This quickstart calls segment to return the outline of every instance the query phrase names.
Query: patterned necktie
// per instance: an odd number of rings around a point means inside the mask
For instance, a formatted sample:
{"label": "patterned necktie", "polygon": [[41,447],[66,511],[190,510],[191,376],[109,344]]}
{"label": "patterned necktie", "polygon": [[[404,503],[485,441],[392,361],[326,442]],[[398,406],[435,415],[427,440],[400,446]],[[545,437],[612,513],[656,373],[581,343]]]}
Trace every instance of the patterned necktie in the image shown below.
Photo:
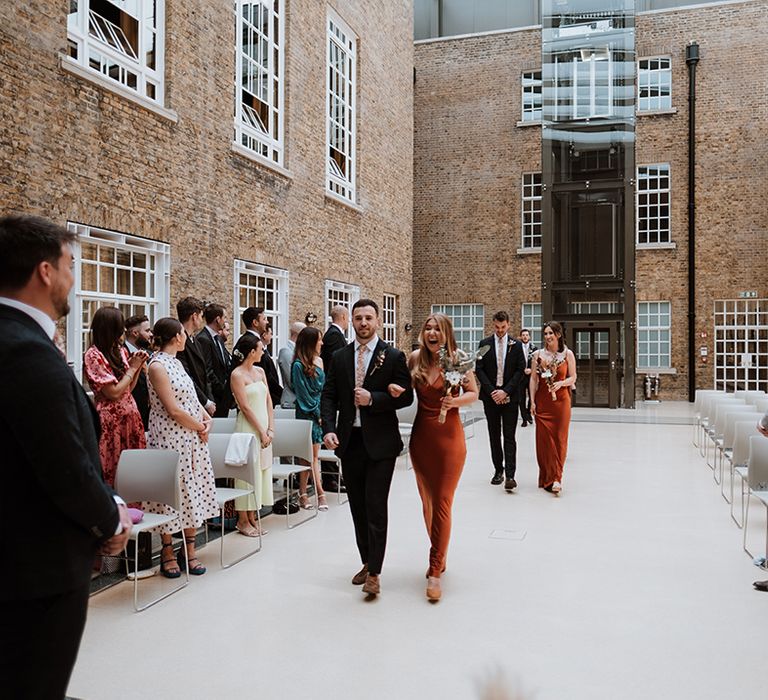
{"label": "patterned necktie", "polygon": [[356,364],[355,379],[355,387],[357,388],[362,387],[365,376],[365,366],[364,359],[367,346],[361,344],[358,349]]}
{"label": "patterned necktie", "polygon": [[499,387],[503,385],[504,363],[504,339],[502,337],[497,339],[497,372],[496,385]]}

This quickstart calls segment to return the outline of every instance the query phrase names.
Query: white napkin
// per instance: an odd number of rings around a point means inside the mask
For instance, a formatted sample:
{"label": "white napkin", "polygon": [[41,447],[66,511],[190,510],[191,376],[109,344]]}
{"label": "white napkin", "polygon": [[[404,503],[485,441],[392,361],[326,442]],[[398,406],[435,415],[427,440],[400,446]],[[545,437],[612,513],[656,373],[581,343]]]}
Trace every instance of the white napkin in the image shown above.
{"label": "white napkin", "polygon": [[247,464],[252,441],[256,438],[254,435],[247,433],[233,433],[230,437],[225,456],[225,464],[232,466],[242,466]]}

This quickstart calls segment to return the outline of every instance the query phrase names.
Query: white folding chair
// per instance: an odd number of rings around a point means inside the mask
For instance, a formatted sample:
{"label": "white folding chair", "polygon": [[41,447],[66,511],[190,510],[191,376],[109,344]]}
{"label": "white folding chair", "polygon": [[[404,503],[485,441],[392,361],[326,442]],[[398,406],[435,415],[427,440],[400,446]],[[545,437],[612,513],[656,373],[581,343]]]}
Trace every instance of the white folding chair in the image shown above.
{"label": "white folding chair", "polygon": [[744,397],[745,402],[755,406],[762,401],[768,400],[768,395],[763,391],[757,390],[744,391],[745,396]]}
{"label": "white folding chair", "polygon": [[[722,440],[719,441],[720,467],[720,476],[721,494],[727,503],[731,503],[724,491],[724,462],[729,461],[730,480],[731,484],[730,492],[732,500],[733,494],[733,473],[734,463],[733,456],[736,440],[736,426],[742,423],[756,424],[761,415],[753,411],[751,406],[742,407],[734,407],[725,414],[725,426]],[[742,446],[742,453],[748,449],[748,444],[746,448]],[[740,464],[746,461],[746,456],[742,461],[736,464]]]}
{"label": "white folding chair", "polygon": [[[747,546],[748,518],[750,501],[752,496],[766,507],[766,530],[765,557],[768,561],[768,438],[758,434],[751,436],[746,483],[747,485],[743,532],[743,549],[750,557],[755,558]],[[768,568],[764,563],[764,568]]]}
{"label": "white folding chair", "polygon": [[292,419],[293,420],[275,419],[275,435],[272,443],[273,457],[273,479],[285,480],[286,488],[286,524],[288,529],[292,529],[316,517],[318,513],[319,502],[317,485],[315,483],[315,507],[312,513],[298,522],[290,524],[290,509],[292,490],[291,485],[292,477],[302,472],[313,474],[311,466],[296,464],[285,464],[279,463],[279,457],[289,457],[305,460],[311,465],[313,459],[312,440],[312,421]]}
{"label": "white folding chair", "polygon": [[[326,473],[331,474],[336,477],[337,491],[337,502],[341,505],[348,502],[348,498],[341,490],[341,480],[342,475],[341,470],[341,459],[337,456],[333,450],[321,448],[319,451],[319,458],[321,466],[321,474]],[[337,466],[337,471],[333,472],[322,472],[322,462],[334,462]]]}
{"label": "white folding chair", "polygon": [[295,419],[296,417],[294,408],[286,408],[279,406],[273,407],[274,415],[274,419]]}
{"label": "white folding chair", "polygon": [[[753,407],[746,404],[737,404],[735,401],[734,404],[728,403],[720,404],[717,409],[714,425],[714,430],[712,438],[714,443],[713,468],[713,478],[716,483],[721,484],[723,467],[722,462],[722,452],[724,447],[726,428],[728,424],[728,418],[735,415],[742,414],[751,413]],[[718,473],[718,455],[721,455],[720,464]],[[731,443],[728,447],[732,447]]]}
{"label": "white folding chair", "polygon": [[396,410],[399,423],[399,428],[400,436],[403,442],[403,449],[406,459],[406,465],[407,469],[411,468],[409,457],[409,443],[418,407],[418,400],[414,398],[413,403],[408,406]]}
{"label": "white folding chair", "polygon": [[212,420],[212,424],[210,434],[232,434],[235,430],[236,417],[214,417]]}
{"label": "white folding chair", "polygon": [[[151,531],[161,526],[172,524],[178,527],[178,531],[182,532],[181,515],[181,502],[179,464],[179,456],[176,451],[160,449],[128,449],[121,452],[115,478],[115,489],[126,502],[149,502],[165,505],[172,509],[172,514],[165,515],[145,513],[141,521],[133,525],[129,539],[134,542],[134,571],[138,573],[138,537],[140,533]],[[185,587],[189,581],[189,573],[188,562],[185,557],[185,567],[186,579],[179,586],[144,605],[138,605],[138,575],[134,575],[134,607],[137,612],[143,611]],[[126,567],[129,560],[126,553]]]}
{"label": "white folding chair", "polygon": [[697,389],[695,394],[694,413],[694,431],[693,444],[698,448],[700,443],[697,440],[697,434],[700,429],[700,425],[704,409],[705,398],[721,393],[719,390],[707,390]]}
{"label": "white folding chair", "polygon": [[706,423],[702,424],[704,428],[703,438],[704,454],[705,461],[710,468],[715,469],[714,464],[710,464],[708,456],[710,441],[714,446],[716,438],[716,430],[715,425],[718,418],[718,412],[723,413],[729,406],[740,405],[745,405],[743,400],[735,399],[732,395],[710,398],[708,413]]}
{"label": "white folding chair", "polygon": [[[221,526],[220,541],[220,563],[222,568],[226,569],[262,550],[261,523],[258,504],[256,510],[259,531],[257,548],[241,556],[228,564],[224,564],[224,529],[225,525],[224,510],[226,503],[251,494],[255,497],[256,481],[261,475],[257,473],[256,458],[257,441],[255,436],[251,435],[248,457],[246,464],[237,466],[227,464],[225,460],[228,445],[232,435],[222,434],[209,435],[208,443],[213,470],[215,478],[238,479],[251,485],[251,489],[241,489],[216,486],[216,498],[220,511]],[[208,532],[208,524],[206,520],[206,541]]]}
{"label": "white folding chair", "polygon": [[[743,527],[745,504],[745,498],[744,487],[748,472],[748,465],[750,445],[750,441],[756,432],[756,421],[746,419],[745,421],[737,420],[734,426],[734,445],[732,454],[726,458],[730,461],[731,483],[730,493],[731,497],[731,517],[739,528]],[[740,478],[741,494],[741,521],[738,521],[734,515],[734,482],[736,478]]]}

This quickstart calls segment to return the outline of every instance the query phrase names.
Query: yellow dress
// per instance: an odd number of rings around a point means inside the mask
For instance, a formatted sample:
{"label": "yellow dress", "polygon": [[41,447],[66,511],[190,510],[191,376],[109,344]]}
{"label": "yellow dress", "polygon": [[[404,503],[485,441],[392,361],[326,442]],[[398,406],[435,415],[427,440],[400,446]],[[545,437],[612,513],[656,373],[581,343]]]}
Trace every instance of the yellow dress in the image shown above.
{"label": "yellow dress", "polygon": [[[254,510],[260,510],[263,505],[274,505],[272,485],[272,449],[271,445],[265,449],[256,450],[257,468],[257,482],[254,486],[256,498],[251,495],[235,499],[235,510],[239,511]],[[249,405],[262,427],[268,426],[267,385],[261,381],[257,381],[245,386],[245,391]],[[248,421],[241,410],[236,417],[235,432],[255,434],[258,444],[259,438],[257,431]],[[235,488],[250,488],[246,482],[239,480],[235,480]]]}

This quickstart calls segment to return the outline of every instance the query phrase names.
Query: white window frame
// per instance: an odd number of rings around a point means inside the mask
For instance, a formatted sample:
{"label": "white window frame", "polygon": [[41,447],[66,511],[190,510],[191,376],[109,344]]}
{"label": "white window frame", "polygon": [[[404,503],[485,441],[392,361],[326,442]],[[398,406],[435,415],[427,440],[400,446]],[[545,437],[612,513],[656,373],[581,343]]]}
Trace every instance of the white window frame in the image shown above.
{"label": "white window frame", "polygon": [[[636,180],[636,246],[641,247],[648,247],[667,246],[671,245],[671,169],[669,163],[642,164],[637,167]],[[646,222],[647,226],[644,232],[648,240],[641,242],[641,222]],[[642,183],[649,185],[655,181],[657,185],[653,188],[647,187],[643,188]],[[661,210],[662,206],[667,208],[667,215],[662,217]],[[667,184],[666,188],[658,184],[666,177]],[[650,240],[652,233],[656,240]],[[651,173],[651,169],[656,169],[656,173]],[[662,225],[666,220],[666,226]]]}
{"label": "white window frame", "polygon": [[397,296],[392,294],[383,294],[382,317],[382,339],[391,345],[396,346],[397,342]]}
{"label": "white window frame", "polygon": [[[73,368],[78,378],[82,380],[82,358],[88,346],[87,337],[88,328],[83,324],[85,303],[93,302],[98,306],[144,306],[144,312],[153,323],[160,318],[169,315],[170,299],[170,274],[171,260],[169,244],[124,233],[68,222],[67,229],[77,235],[73,243],[74,281],[70,294],[71,313],[67,316],[67,360]],[[113,268],[112,290],[83,290],[83,264],[94,264],[83,258],[83,247],[86,243],[99,247],[96,276],[97,286],[101,286],[102,277],[101,270]],[[146,284],[149,288],[149,294],[116,293],[118,270],[126,271],[147,272]],[[133,267],[133,255],[146,255],[146,267]],[[101,249],[115,251],[112,263],[102,260]],[[125,263],[117,260],[117,253],[131,255],[131,263]],[[154,294],[150,280],[149,276],[154,276]],[[150,258],[155,268],[150,270]]]}
{"label": "white window frame", "polygon": [[[653,370],[671,370],[672,346],[672,306],[670,301],[652,301],[637,302],[637,350],[636,355],[638,371]],[[659,323],[653,324],[646,324],[641,320],[652,315],[658,318],[663,315],[668,316],[668,324]],[[649,307],[653,304],[658,305],[657,309],[654,313]],[[666,312],[664,315],[660,306],[666,305]],[[648,307],[647,313],[643,314],[642,307]],[[666,352],[662,351],[663,344],[667,345]],[[666,333],[666,340],[661,336]]]}
{"label": "white window frame", "polygon": [[[277,350],[284,346],[288,338],[289,290],[289,272],[284,269],[235,258],[233,266],[233,286],[234,292],[232,310],[232,327],[240,329],[240,334],[246,331],[242,325],[242,312],[250,306],[264,307],[266,316],[271,323],[273,331],[272,350],[271,354],[276,358]],[[245,284],[246,300],[244,306],[241,300],[242,283],[241,274],[255,278],[255,284]],[[269,290],[266,284],[260,284],[260,280],[270,280],[275,290]],[[269,291],[273,292],[274,304],[270,305],[266,300]]]}
{"label": "white window frame", "polygon": [[539,302],[526,302],[521,304],[521,328],[527,328],[530,332],[531,342],[539,348],[542,344],[542,304]]}
{"label": "white window frame", "polygon": [[[539,69],[524,71],[521,75],[521,120],[524,122],[540,122],[542,119],[543,97],[542,78],[542,71],[540,67]],[[536,97],[538,94],[538,102]]]}
{"label": "white window frame", "polygon": [[[234,147],[246,149],[249,154],[268,165],[285,166],[284,116],[285,36],[285,0],[277,0],[277,13],[274,0],[236,0],[235,94]],[[266,124],[254,110],[243,102],[243,75],[246,70],[251,81],[258,86],[259,81],[266,83],[266,101],[262,100],[252,89],[247,92],[267,106],[268,116]],[[262,27],[245,20],[243,14],[245,8],[251,8],[249,20],[258,9],[269,14],[266,36],[261,31]],[[257,57],[248,56],[243,50],[242,40],[245,31],[250,31],[258,40]],[[266,51],[266,68],[260,79],[257,75],[260,71],[259,54]]]}
{"label": "white window frame", "polygon": [[[668,111],[672,109],[672,60],[670,56],[653,56],[640,58],[637,62],[637,112],[643,112]],[[646,88],[649,92],[655,90],[657,94],[653,95],[641,96],[642,90]],[[662,87],[669,87],[668,95],[661,95]]]}
{"label": "white window frame", "polygon": [[[542,222],[542,172],[524,172],[521,177],[521,249],[529,251],[541,250]],[[526,221],[526,215],[530,215],[530,221]],[[535,219],[538,212],[538,223]],[[538,237],[538,244],[535,243]],[[536,193],[538,187],[538,195]]]}
{"label": "white window frame", "polygon": [[[326,193],[333,198],[355,204],[357,195],[356,186],[357,167],[356,150],[357,112],[357,36],[343,20],[332,9],[328,8],[327,22],[326,55]],[[331,156],[331,147],[343,153],[347,167],[345,173]],[[346,69],[340,74],[334,65],[332,59],[334,52],[343,58],[341,65]],[[333,110],[333,98],[338,95],[342,96],[337,109]],[[336,149],[340,139],[343,144],[343,149]],[[339,75],[344,83],[339,90]]]}
{"label": "white window frame", "polygon": [[768,299],[750,299],[716,300],[714,304],[714,327],[715,349],[714,388],[727,391],[736,390],[768,390]]}
{"label": "white window frame", "polygon": [[342,305],[347,307],[350,312],[350,321],[345,335],[348,342],[352,340],[353,336],[353,329],[351,321],[351,313],[353,305],[360,299],[360,287],[347,283],[334,280],[326,279],[324,295],[325,303],[325,330],[329,327],[332,321],[330,314],[332,308],[336,305]]}
{"label": "white window frame", "polygon": [[[128,9],[128,0],[105,0],[138,21],[138,51],[134,53],[117,48],[128,43],[122,29],[90,10],[92,0],[78,0],[78,11],[67,15],[67,34],[69,45],[69,54],[67,60],[78,65],[86,75],[92,75],[96,81],[105,81],[140,98],[162,106],[164,101],[165,13],[165,0],[133,0],[130,4],[135,4],[137,16]],[[146,60],[148,31],[146,30],[145,9],[152,6],[154,1],[156,15],[154,33],[155,37],[154,68],[149,67]],[[128,79],[129,74],[135,77],[135,87]],[[92,20],[99,17],[102,22]],[[76,57],[71,54],[76,50]]]}
{"label": "white window frame", "polygon": [[473,352],[477,350],[479,343],[484,338],[484,304],[469,303],[467,304],[432,304],[431,313],[442,313],[448,316],[453,324],[457,345],[468,352]]}

